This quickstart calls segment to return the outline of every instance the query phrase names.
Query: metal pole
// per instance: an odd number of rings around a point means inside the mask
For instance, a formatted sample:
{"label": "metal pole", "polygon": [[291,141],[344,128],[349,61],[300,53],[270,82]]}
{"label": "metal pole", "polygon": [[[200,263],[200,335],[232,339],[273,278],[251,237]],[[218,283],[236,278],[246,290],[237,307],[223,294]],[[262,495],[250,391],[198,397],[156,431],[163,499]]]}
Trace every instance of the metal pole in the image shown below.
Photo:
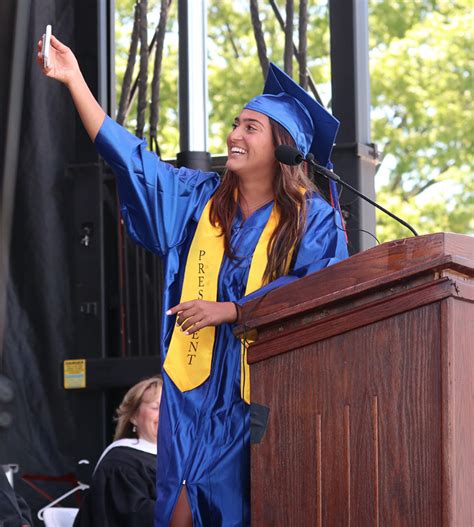
{"label": "metal pole", "polygon": [[180,152],[177,157],[177,165],[209,170],[211,161],[208,151],[208,98],[207,75],[207,0],[178,0],[179,46],[179,108]]}
{"label": "metal pole", "polygon": [[[329,0],[330,12],[332,86],[332,112],[342,122],[333,155],[335,170],[347,182],[371,199],[375,199],[375,187],[374,182],[377,159],[376,146],[370,142],[370,90],[368,48],[368,0]],[[375,232],[375,209],[360,198],[352,199],[344,207],[346,195],[344,194],[341,200],[343,207],[349,214],[347,225],[350,247],[352,253],[367,249],[375,244],[373,238],[362,231]]]}
{"label": "metal pole", "polygon": [[97,10],[98,8],[97,35],[98,47],[97,56],[98,78],[99,80],[97,97],[99,102],[105,111],[114,118],[116,110],[115,75],[115,25],[114,21],[115,11],[115,0],[98,1]]}

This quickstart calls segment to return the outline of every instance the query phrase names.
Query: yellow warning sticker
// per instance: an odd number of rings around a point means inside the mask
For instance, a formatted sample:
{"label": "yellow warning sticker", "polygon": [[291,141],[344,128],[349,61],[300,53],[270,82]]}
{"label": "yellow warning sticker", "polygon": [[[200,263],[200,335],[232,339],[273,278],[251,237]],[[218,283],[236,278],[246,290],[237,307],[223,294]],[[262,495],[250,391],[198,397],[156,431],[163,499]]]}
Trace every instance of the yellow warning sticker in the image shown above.
{"label": "yellow warning sticker", "polygon": [[64,389],[77,389],[86,387],[86,359],[77,359],[75,360],[64,360]]}

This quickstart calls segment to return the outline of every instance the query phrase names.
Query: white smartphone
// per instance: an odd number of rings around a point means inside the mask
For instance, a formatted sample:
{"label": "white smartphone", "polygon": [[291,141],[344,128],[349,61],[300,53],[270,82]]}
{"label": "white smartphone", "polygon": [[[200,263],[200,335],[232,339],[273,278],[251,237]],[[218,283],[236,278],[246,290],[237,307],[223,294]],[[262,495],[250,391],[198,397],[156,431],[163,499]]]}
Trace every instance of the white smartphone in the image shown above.
{"label": "white smartphone", "polygon": [[49,58],[50,60],[50,43],[52,31],[52,26],[47,24],[45,33],[43,36],[42,56],[43,60],[43,67],[45,68],[49,67],[50,63]]}

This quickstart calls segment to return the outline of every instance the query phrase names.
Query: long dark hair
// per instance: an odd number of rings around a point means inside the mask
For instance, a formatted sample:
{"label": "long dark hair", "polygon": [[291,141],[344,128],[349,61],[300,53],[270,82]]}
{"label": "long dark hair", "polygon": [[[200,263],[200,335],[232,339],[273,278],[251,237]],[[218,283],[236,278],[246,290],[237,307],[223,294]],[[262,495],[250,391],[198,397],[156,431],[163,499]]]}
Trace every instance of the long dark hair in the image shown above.
{"label": "long dark hair", "polygon": [[[309,191],[317,190],[301,165],[289,166],[277,162],[277,170],[273,182],[273,190],[275,203],[279,214],[279,220],[268,245],[268,261],[263,277],[263,282],[267,283],[287,273],[288,258],[292,251],[300,242],[306,227],[306,203],[305,194],[300,190]],[[232,223],[237,211],[237,203],[235,197],[235,191],[238,187],[238,175],[227,169],[223,176],[221,184],[214,195],[210,211],[210,220],[213,225],[220,226],[224,237],[225,252],[228,257],[235,258],[230,244]],[[287,144],[295,146],[295,142],[288,132],[277,122],[269,118],[272,132],[273,143],[275,147],[281,144]]]}

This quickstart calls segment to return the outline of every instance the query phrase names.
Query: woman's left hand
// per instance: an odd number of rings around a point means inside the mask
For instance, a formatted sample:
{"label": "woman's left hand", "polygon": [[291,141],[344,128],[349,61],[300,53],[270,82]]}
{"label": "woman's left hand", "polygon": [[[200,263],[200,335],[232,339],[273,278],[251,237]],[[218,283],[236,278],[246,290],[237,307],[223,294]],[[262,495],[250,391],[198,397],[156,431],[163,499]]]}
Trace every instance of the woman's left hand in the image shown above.
{"label": "woman's left hand", "polygon": [[172,315],[177,314],[176,324],[182,328],[180,329],[188,334],[194,333],[205,327],[219,325],[223,323],[232,323],[236,321],[237,317],[237,310],[234,302],[215,302],[203,300],[193,300],[178,304],[167,311],[167,315]]}

